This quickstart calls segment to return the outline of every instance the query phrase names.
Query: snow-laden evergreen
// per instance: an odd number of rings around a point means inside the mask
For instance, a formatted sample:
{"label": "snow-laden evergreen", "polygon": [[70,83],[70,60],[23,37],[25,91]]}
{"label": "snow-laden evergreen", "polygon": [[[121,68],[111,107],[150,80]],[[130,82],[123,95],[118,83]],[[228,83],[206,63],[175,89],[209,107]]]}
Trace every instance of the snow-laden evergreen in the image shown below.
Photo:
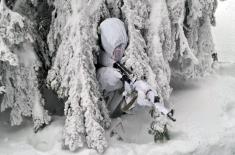
{"label": "snow-laden evergreen", "polygon": [[17,13],[12,11],[5,5],[4,1],[1,1],[0,7],[1,21],[1,31],[0,35],[1,45],[1,63],[0,67],[1,83],[5,88],[5,92],[1,106],[1,111],[5,111],[7,108],[11,108],[10,118],[11,120],[11,125],[21,125],[24,116],[32,116],[34,123],[34,129],[36,130],[45,124],[48,124],[50,120],[50,116],[48,116],[47,111],[43,109],[44,100],[39,89],[39,81],[37,77],[37,73],[41,65],[41,63],[38,59],[32,46],[33,39],[30,33],[32,26],[30,22],[24,17]]}
{"label": "snow-laden evergreen", "polygon": [[[65,113],[66,117],[64,133],[64,145],[69,147],[71,151],[83,146],[86,140],[88,147],[96,149],[100,152],[103,152],[105,147],[107,147],[104,128],[109,127],[110,121],[107,110],[105,106],[105,103],[99,91],[99,86],[96,77],[96,72],[94,64],[95,60],[94,55],[98,54],[99,48],[97,44],[98,36],[97,30],[99,21],[108,16],[108,12],[105,8],[104,1],[100,0],[92,3],[83,4],[83,1],[74,1],[68,2],[62,1],[56,1],[56,6],[60,7],[62,3],[65,3],[63,8],[56,9],[53,14],[57,14],[60,18],[60,13],[68,13],[69,18],[66,19],[66,14],[61,16],[61,18],[53,19],[56,25],[51,28],[51,32],[49,34],[49,38],[53,38],[53,36],[60,36],[61,42],[57,48],[56,55],[52,67],[49,72],[47,80],[49,86],[55,90],[60,97],[67,98],[65,105]],[[56,45],[51,44],[52,50]],[[64,21],[60,19],[64,17]]]}
{"label": "snow-laden evergreen", "polygon": [[213,40],[211,36],[211,30],[210,32],[211,22],[214,26],[215,22],[214,14],[217,4],[217,0],[201,0],[197,1],[189,0],[180,0],[176,1],[172,0],[167,1],[171,21],[172,25],[172,40],[174,40],[173,44],[175,47],[175,52],[174,57],[171,63],[171,68],[174,78],[194,78],[202,75],[210,70],[212,61],[211,56],[214,51],[214,47]]}
{"label": "snow-laden evergreen", "polygon": [[173,41],[172,43],[171,36],[171,25],[168,13],[167,4],[165,0],[156,1],[152,0],[151,3],[152,9],[150,14],[149,21],[150,24],[148,29],[147,44],[147,53],[150,60],[149,64],[153,71],[154,75],[154,79],[157,90],[164,102],[168,101],[172,90],[169,84],[171,76],[171,71],[168,62],[172,60],[174,52],[175,52],[172,47]]}
{"label": "snow-laden evergreen", "polygon": [[[1,16],[0,27],[0,77],[0,93],[5,94],[1,106],[1,111],[11,107],[11,119],[12,125],[20,125],[24,116],[33,116],[34,126],[36,130],[51,120],[44,108],[44,101],[41,91],[41,87],[47,84],[48,88],[54,90],[59,97],[65,100],[65,106],[64,113],[66,117],[63,135],[64,146],[73,151],[87,144],[89,148],[93,148],[102,153],[108,145],[105,136],[105,128],[109,128],[111,120],[96,78],[96,65],[101,46],[99,36],[99,24],[107,17],[117,17],[124,21],[128,33],[129,41],[123,63],[140,79],[144,79],[156,89],[161,98],[161,102],[171,105],[169,100],[172,90],[170,86],[170,81],[176,78],[185,79],[198,77],[210,72],[212,60],[211,55],[214,51],[214,46],[210,28],[215,24],[214,14],[217,4],[217,0],[95,0],[91,1],[83,0],[45,0],[41,1],[35,0],[28,1],[24,0],[6,1],[7,7],[2,0],[0,11]],[[159,125],[163,128],[167,122],[162,118]]]}

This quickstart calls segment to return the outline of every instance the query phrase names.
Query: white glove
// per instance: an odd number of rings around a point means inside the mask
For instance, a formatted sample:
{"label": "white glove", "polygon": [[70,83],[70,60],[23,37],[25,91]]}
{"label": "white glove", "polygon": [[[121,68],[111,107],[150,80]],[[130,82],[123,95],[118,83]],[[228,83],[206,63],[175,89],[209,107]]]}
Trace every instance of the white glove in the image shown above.
{"label": "white glove", "polygon": [[152,88],[147,82],[141,80],[137,80],[139,81],[136,81],[133,85],[134,90],[136,90],[138,94],[137,103],[138,104],[141,106],[151,106],[149,107],[153,106],[154,101],[154,97],[158,95],[157,94],[155,90],[153,89]]}
{"label": "white glove", "polygon": [[143,106],[152,107],[153,105],[146,97],[145,93],[144,93],[140,91],[138,91],[137,104],[141,106]]}
{"label": "white glove", "polygon": [[138,93],[137,104],[141,106],[146,106],[150,107],[154,106],[160,112],[164,114],[165,115],[167,115],[171,110],[166,108],[162,102],[155,102],[155,97],[159,96],[158,95],[156,91],[147,83],[145,81],[139,80],[140,81],[136,81],[133,85],[134,91],[135,89]]}

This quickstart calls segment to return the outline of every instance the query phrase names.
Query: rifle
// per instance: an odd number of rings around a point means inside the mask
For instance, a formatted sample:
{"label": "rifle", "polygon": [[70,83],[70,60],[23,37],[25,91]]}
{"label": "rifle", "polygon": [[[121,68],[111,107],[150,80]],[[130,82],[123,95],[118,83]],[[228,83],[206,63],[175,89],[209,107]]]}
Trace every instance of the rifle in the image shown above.
{"label": "rifle", "polygon": [[119,70],[120,71],[122,75],[122,79],[120,80],[125,81],[130,84],[136,80],[136,79],[131,71],[130,71],[123,65],[119,62],[115,62],[113,65],[113,67]]}
{"label": "rifle", "polygon": [[[117,69],[121,72],[122,76],[121,80],[128,83],[128,84],[133,85],[135,83],[137,78],[135,76],[132,72],[127,69],[124,65],[119,62],[115,62],[117,63],[114,63],[113,67]],[[154,102],[152,103],[155,108],[164,115],[165,115],[171,120],[175,122],[176,120],[174,117],[173,119],[174,111],[173,109],[170,110],[168,109],[164,106],[159,104],[160,100],[160,97],[158,96],[154,96]],[[137,98],[137,96],[135,96],[131,102],[124,107],[123,110],[124,111],[128,111],[128,110],[134,103]]]}

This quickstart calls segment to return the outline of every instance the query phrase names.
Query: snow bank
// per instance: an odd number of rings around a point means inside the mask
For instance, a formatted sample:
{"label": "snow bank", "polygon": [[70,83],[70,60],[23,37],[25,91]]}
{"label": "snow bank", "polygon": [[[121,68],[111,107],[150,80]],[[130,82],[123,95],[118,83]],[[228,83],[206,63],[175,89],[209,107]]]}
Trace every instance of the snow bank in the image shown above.
{"label": "snow bank", "polygon": [[[235,150],[235,142],[234,138],[235,132],[235,98],[234,94],[235,88],[235,78],[234,74],[224,74],[224,72],[231,72],[230,68],[235,69],[235,65],[233,64],[224,67],[216,74],[204,79],[182,83],[178,85],[174,85],[175,91],[172,96],[172,100],[175,104],[177,113],[176,114],[177,122],[170,127],[170,135],[171,140],[162,144],[155,144],[153,141],[153,137],[147,133],[151,119],[148,113],[148,109],[140,109],[135,112],[135,115],[125,115],[122,117],[123,121],[125,137],[124,136],[125,141],[118,141],[115,137],[110,139],[109,138],[110,145],[105,154],[119,155],[117,154],[140,155],[144,154],[149,155],[157,154],[178,155],[198,154],[209,155],[222,155],[233,155]],[[68,151],[62,150],[61,147],[62,139],[61,134],[63,126],[64,117],[55,117],[53,123],[37,134],[34,134],[31,129],[31,125],[29,121],[24,122],[23,125],[18,128],[13,128],[9,126],[9,123],[4,121],[6,116],[3,113],[0,117],[0,152],[4,155],[11,154],[16,155],[29,155],[33,154],[38,155],[53,155],[57,154],[64,155],[68,155],[75,154]],[[89,154],[97,154],[96,151],[84,148],[78,152],[82,155]]]}

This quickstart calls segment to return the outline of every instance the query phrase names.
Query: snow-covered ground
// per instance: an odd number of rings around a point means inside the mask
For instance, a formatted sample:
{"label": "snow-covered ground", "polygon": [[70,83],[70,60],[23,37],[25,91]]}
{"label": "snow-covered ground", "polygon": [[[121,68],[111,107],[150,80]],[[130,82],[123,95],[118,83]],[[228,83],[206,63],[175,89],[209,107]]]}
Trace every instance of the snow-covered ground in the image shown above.
{"label": "snow-covered ground", "polygon": [[[170,132],[171,140],[164,143],[155,144],[152,137],[147,133],[151,120],[147,110],[139,110],[133,115],[126,115],[122,117],[123,121],[125,136],[125,141],[119,141],[115,138],[109,139],[110,145],[104,154],[111,155],[118,155],[122,154],[135,155],[187,155],[191,154],[200,155],[235,155],[235,65],[235,31],[234,27],[235,23],[235,1],[231,0],[225,2],[221,2],[217,14],[217,27],[213,29],[216,46],[219,52],[219,59],[224,62],[220,68],[214,74],[199,80],[175,84],[175,89],[172,97],[172,101],[175,105],[177,122],[169,128]],[[10,127],[6,113],[0,114],[0,155],[70,155],[74,154],[85,155],[92,155],[97,154],[95,150],[91,150],[85,148],[74,153],[61,149],[62,128],[64,123],[64,117],[54,117],[52,124],[36,134],[33,133],[31,120],[27,120],[19,127]]]}

